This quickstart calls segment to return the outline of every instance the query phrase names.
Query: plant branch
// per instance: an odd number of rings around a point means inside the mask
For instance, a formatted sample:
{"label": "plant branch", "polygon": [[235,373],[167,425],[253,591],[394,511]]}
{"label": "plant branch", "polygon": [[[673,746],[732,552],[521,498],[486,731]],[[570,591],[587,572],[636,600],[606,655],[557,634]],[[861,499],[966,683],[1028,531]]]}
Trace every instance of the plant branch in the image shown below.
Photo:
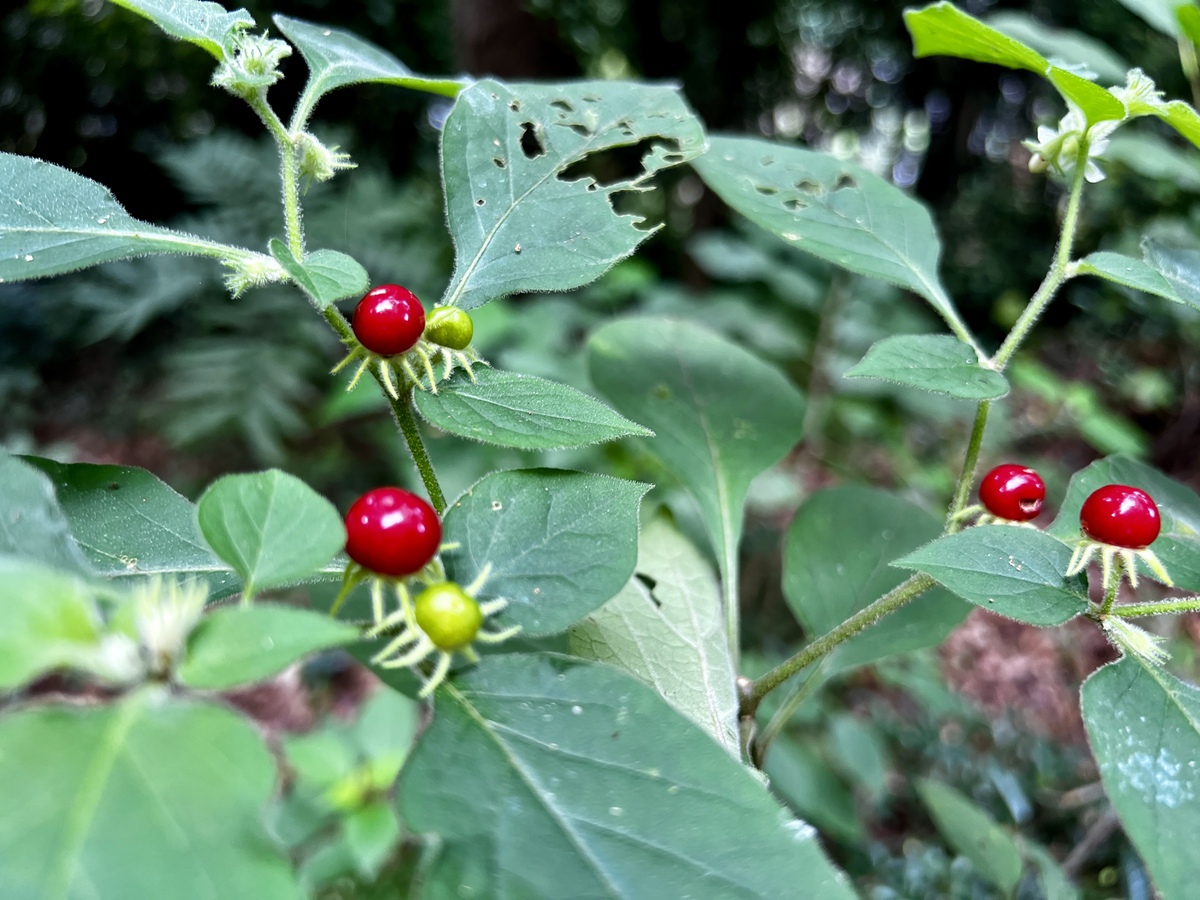
{"label": "plant branch", "polygon": [[934,586],[936,581],[923,573],[912,576],[895,588],[849,618],[829,632],[808,645],[792,657],[754,681],[743,702],[741,716],[753,716],[761,699],[768,693],[808,666],[821,659],[841,644],[892,612],[902,607]]}
{"label": "plant branch", "polygon": [[969,499],[990,409],[990,401],[984,400],[978,405],[964,461],[947,516],[945,530],[946,534],[954,534],[962,529],[963,521],[959,514],[965,509]]}
{"label": "plant branch", "polygon": [[1200,595],[1174,600],[1133,604],[1114,605],[1108,612],[1112,615],[1125,618],[1166,614],[1178,614],[1192,612],[1200,612]]}
{"label": "plant branch", "polygon": [[771,744],[801,706],[822,683],[821,670],[829,657],[825,657],[801,683],[797,684],[772,717],[751,746],[751,757],[753,765],[757,768],[762,769]]}
{"label": "plant branch", "polygon": [[246,99],[274,137],[279,151],[283,201],[287,242],[290,251],[297,261],[303,261],[305,253],[302,225],[302,210],[300,202],[296,146],[291,134],[266,100],[266,89],[262,89]]}
{"label": "plant branch", "polygon": [[1080,137],[1067,208],[1054,261],[1045,278],[991,361],[992,368],[1002,372],[1055,295],[1059,287],[1070,276],[1069,267],[1071,254],[1078,224],[1079,213],[1088,157],[1088,142],[1086,133]]}

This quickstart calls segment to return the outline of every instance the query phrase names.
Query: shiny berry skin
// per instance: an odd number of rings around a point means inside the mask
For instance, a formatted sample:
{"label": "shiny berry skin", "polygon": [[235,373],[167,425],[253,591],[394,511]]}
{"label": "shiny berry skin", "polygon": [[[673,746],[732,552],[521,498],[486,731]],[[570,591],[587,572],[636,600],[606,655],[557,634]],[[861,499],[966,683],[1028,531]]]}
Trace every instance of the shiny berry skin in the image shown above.
{"label": "shiny berry skin", "polygon": [[452,582],[445,582],[428,586],[415,599],[415,616],[418,625],[438,649],[451,652],[467,647],[477,635],[484,619],[483,613],[477,601],[458,585]]}
{"label": "shiny berry skin", "polygon": [[473,337],[473,321],[467,312],[456,307],[442,306],[434,309],[429,313],[425,336],[432,343],[454,350],[462,350],[469,346]]}
{"label": "shiny berry skin", "polygon": [[1118,547],[1137,550],[1147,547],[1158,537],[1161,529],[1161,520],[1157,505],[1147,493],[1135,487],[1114,484],[1102,487],[1095,491],[1085,500],[1080,513],[1080,523],[1084,532],[1096,541]]}
{"label": "shiny berry skin", "polygon": [[355,337],[366,349],[381,356],[392,356],[407,352],[417,344],[425,328],[425,314],[423,306],[415,294],[403,287],[391,283],[376,287],[366,294],[358,304],[353,315],[352,326]]}
{"label": "shiny berry skin", "polygon": [[399,488],[385,487],[369,491],[353,503],[345,518],[347,535],[346,554],[366,570],[385,576],[399,577],[413,574],[421,570],[436,554],[441,541],[442,527],[435,510],[422,498]]}
{"label": "shiny berry skin", "polygon": [[979,497],[987,511],[1000,518],[1021,522],[1032,520],[1040,513],[1045,497],[1045,485],[1042,479],[1033,469],[1013,464],[1003,464],[992,469],[982,479],[979,490]]}

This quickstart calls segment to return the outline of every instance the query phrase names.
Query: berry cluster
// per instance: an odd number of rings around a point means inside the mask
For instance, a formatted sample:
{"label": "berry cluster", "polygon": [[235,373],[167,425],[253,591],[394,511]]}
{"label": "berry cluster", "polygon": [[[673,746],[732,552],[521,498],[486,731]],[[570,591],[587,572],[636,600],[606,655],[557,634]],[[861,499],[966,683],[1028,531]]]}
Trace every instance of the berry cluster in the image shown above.
{"label": "berry cluster", "polygon": [[[353,343],[348,355],[331,370],[335,373],[357,360],[362,360],[347,389],[353,389],[366,371],[374,365],[387,391],[396,399],[401,394],[395,383],[398,378],[406,388],[414,387],[436,393],[438,383],[449,378],[456,366],[461,366],[474,381],[473,364],[482,360],[470,346],[473,335],[473,323],[468,312],[453,306],[435,307],[427,316],[423,305],[414,293],[399,285],[383,284],[368,292],[357,305],[352,318]],[[435,373],[435,359],[442,367],[440,379]]]}
{"label": "berry cluster", "polygon": [[[382,487],[369,491],[354,502],[344,518],[347,535],[346,552],[350,559],[341,593],[335,604],[335,611],[353,587],[370,577],[371,581],[373,624],[366,637],[375,637],[394,631],[394,636],[371,662],[385,668],[414,667],[436,653],[439,659],[418,695],[425,698],[445,679],[457,651],[473,663],[479,659],[471,644],[502,642],[519,631],[519,626],[493,633],[482,630],[486,618],[501,611],[508,603],[503,598],[481,603],[475,598],[488,577],[487,568],[466,588],[447,580],[437,553],[454,547],[441,544],[442,526],[435,510],[423,499],[398,487]],[[385,587],[393,587],[399,604],[393,612],[385,611]],[[422,586],[413,600],[410,584]]]}

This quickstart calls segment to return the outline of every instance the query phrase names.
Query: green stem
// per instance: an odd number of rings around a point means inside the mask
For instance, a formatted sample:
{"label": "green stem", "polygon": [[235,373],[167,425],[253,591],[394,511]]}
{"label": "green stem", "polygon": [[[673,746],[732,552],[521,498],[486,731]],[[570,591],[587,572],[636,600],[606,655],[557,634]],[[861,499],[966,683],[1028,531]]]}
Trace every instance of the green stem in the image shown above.
{"label": "green stem", "polygon": [[1117,555],[1114,559],[1109,578],[1109,583],[1106,587],[1105,599],[1100,611],[1101,616],[1109,614],[1113,608],[1118,596],[1124,572],[1124,562],[1121,556]]}
{"label": "green stem", "polygon": [[771,744],[801,706],[822,683],[821,670],[829,657],[825,657],[804,680],[795,687],[766,725],[751,748],[753,763],[757,768],[762,769]]}
{"label": "green stem", "polygon": [[246,100],[259,116],[275,139],[279,151],[283,201],[287,241],[290,252],[297,261],[303,261],[305,253],[302,225],[302,211],[300,201],[297,160],[295,143],[286,126],[270,106],[266,98],[266,90],[262,89]]}
{"label": "green stem", "polygon": [[1050,270],[992,360],[992,367],[999,372],[1003,370],[1055,295],[1059,287],[1069,276],[1068,268],[1078,224],[1079,213],[1088,157],[1088,142],[1085,134],[1080,138],[1067,207],[1056,255]]}
{"label": "green stem", "polygon": [[1191,612],[1200,612],[1200,596],[1179,599],[1148,603],[1117,605],[1111,609],[1110,614],[1116,616],[1125,618],[1166,614],[1177,614]]}
{"label": "green stem", "polygon": [[959,515],[968,503],[988,418],[990,407],[990,401],[982,401],[978,405],[972,431],[961,471],[947,516],[945,530],[947,534],[954,534],[962,529],[964,522]]}
{"label": "green stem", "polygon": [[[445,511],[446,502],[431,461],[428,455],[412,410],[412,387],[408,388],[402,392],[399,398],[393,397],[386,387],[377,366],[370,366],[370,371],[388,402],[422,480],[431,502],[440,517]],[[351,327],[339,311],[331,305],[322,310],[326,319],[344,342],[353,345],[355,341]]]}
{"label": "green stem", "polygon": [[742,716],[753,715],[761,699],[768,693],[808,666],[824,657],[839,645],[922,594],[937,583],[924,573],[912,576],[895,588],[849,618],[831,631],[809,644],[798,653],[753,682],[741,710]]}

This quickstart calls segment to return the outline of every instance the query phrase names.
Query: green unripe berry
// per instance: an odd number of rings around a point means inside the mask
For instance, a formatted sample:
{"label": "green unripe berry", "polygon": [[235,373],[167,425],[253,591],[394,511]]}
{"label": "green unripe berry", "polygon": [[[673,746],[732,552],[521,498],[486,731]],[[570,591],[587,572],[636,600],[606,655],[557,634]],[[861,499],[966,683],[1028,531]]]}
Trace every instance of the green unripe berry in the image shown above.
{"label": "green unripe berry", "polygon": [[445,582],[428,586],[415,599],[415,615],[417,624],[439,650],[451,652],[467,647],[476,638],[484,619],[483,613],[477,601],[457,584],[452,582]]}
{"label": "green unripe berry", "polygon": [[454,350],[463,350],[469,346],[473,337],[473,323],[469,313],[459,308],[448,305],[431,310],[427,316],[424,338],[435,344]]}

